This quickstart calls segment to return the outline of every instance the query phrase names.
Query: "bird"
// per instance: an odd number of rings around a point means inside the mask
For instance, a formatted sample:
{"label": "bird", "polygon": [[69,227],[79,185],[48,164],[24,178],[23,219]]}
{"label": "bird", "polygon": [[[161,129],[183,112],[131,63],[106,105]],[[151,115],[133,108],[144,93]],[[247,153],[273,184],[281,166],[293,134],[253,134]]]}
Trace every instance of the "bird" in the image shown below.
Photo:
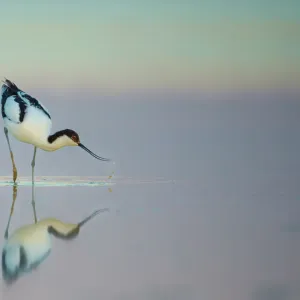
{"label": "bird", "polygon": [[51,134],[52,122],[51,116],[47,108],[38,100],[22,90],[13,82],[5,78],[0,92],[2,117],[4,122],[4,131],[9,149],[13,168],[13,182],[16,183],[17,175],[17,170],[8,134],[9,133],[20,142],[30,144],[34,146],[33,158],[31,163],[32,171],[32,201],[34,201],[34,173],[36,153],[38,148],[48,152],[55,151],[66,146],[78,146],[100,161],[111,161],[111,159],[100,157],[94,153],[81,143],[78,133],[71,129],[64,129]]}
{"label": "bird", "polygon": [[108,207],[103,209],[98,209],[80,222],[75,224],[63,222],[55,218],[45,218],[32,224],[25,225],[17,229],[8,237],[8,227],[10,222],[10,218],[4,235],[5,241],[2,251],[2,276],[7,284],[11,284],[17,280],[22,275],[36,268],[49,256],[52,247],[51,242],[51,235],[66,240],[74,239],[79,234],[81,227],[95,216],[101,212],[109,211]]}

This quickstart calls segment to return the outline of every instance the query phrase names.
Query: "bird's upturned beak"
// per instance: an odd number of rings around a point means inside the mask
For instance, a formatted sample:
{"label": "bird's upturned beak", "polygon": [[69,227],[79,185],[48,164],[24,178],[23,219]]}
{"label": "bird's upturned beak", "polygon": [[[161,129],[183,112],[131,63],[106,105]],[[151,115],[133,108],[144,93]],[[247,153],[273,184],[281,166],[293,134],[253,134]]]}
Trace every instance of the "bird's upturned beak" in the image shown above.
{"label": "bird's upturned beak", "polygon": [[101,157],[95,154],[90,150],[83,145],[84,144],[78,143],[78,146],[85,150],[86,151],[91,155],[97,159],[103,161],[110,161],[110,159],[104,158]]}

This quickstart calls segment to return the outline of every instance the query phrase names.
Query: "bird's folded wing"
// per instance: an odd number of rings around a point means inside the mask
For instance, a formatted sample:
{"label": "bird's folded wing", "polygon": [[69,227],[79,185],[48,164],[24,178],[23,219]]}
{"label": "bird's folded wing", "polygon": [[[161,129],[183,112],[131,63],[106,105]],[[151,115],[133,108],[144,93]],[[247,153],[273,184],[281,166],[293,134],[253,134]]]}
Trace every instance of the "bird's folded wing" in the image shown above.
{"label": "bird's folded wing", "polygon": [[11,96],[9,97],[8,97],[4,105],[4,113],[7,118],[11,121],[15,123],[19,123],[23,121],[26,111],[27,106],[26,103],[25,103],[17,97],[15,96]]}

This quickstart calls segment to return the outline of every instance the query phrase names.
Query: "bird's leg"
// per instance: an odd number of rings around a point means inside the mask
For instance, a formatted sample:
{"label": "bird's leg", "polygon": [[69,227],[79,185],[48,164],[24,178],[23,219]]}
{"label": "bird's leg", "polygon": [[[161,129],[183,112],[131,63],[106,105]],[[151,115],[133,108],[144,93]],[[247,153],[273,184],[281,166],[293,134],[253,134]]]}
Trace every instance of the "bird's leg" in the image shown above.
{"label": "bird's leg", "polygon": [[4,127],[4,131],[7,141],[9,148],[11,158],[13,167],[13,180],[15,184],[17,177],[17,170],[15,165],[13,153],[11,149],[10,143],[8,135],[8,131],[6,127]]}
{"label": "bird's leg", "polygon": [[17,197],[17,184],[14,184],[13,187],[13,199],[11,207],[9,219],[7,225],[4,236],[6,240],[8,237],[8,232],[10,224],[11,218],[13,214],[15,202]]}
{"label": "bird's leg", "polygon": [[35,222],[36,224],[37,220],[35,211],[35,205],[34,188],[34,174],[35,160],[37,148],[35,146],[34,148],[34,153],[33,158],[31,163],[32,169],[32,204],[34,212],[34,216]]}
{"label": "bird's leg", "polygon": [[33,211],[34,217],[34,222],[37,223],[37,219],[36,212],[35,202],[32,202]]}

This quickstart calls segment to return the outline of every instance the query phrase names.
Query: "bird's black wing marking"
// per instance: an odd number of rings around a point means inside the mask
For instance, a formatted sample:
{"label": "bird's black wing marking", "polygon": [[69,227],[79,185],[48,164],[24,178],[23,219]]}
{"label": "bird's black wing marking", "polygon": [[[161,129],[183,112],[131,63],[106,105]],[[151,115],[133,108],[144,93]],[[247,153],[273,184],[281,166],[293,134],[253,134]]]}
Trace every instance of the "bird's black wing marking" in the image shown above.
{"label": "bird's black wing marking", "polygon": [[21,99],[18,97],[17,97],[13,100],[19,104],[20,113],[19,114],[19,122],[22,123],[24,119],[26,112],[27,106],[25,102]]}
{"label": "bird's black wing marking", "polygon": [[[2,117],[8,119],[12,122],[17,123],[22,123],[24,119],[26,112],[27,107],[27,103],[23,100],[22,99],[18,93],[21,91],[15,84],[7,79],[3,82],[3,83],[1,91],[1,109]],[[9,112],[5,106],[7,104],[7,100],[9,101],[13,101],[18,105],[15,105],[9,104],[9,109],[11,113],[9,117]]]}
{"label": "bird's black wing marking", "polygon": [[2,116],[3,118],[8,117],[5,112],[5,105],[8,98],[12,96],[17,96],[17,93],[14,88],[10,87],[9,83],[7,83],[6,80],[2,86],[1,93],[1,108]]}
{"label": "bird's black wing marking", "polygon": [[[24,113],[23,120],[25,115],[24,105],[26,105],[27,101],[31,107],[32,106],[43,111],[45,115],[47,115],[49,119],[52,119],[50,115],[44,107],[39,103],[37,99],[34,98],[17,87],[18,86],[11,81],[7,79],[6,78],[2,87],[2,112],[3,110],[5,103],[4,103],[8,97],[13,95],[21,98],[18,100],[22,101],[22,99],[25,103],[21,106],[23,107],[20,106],[20,113],[23,108]],[[20,115],[20,122],[22,122],[21,117],[21,112]],[[17,101],[16,101],[16,102],[20,103]]]}
{"label": "bird's black wing marking", "polygon": [[2,98],[1,101],[1,110],[2,116],[3,118],[7,117],[5,112],[4,108],[6,101],[7,98]]}
{"label": "bird's black wing marking", "polygon": [[12,272],[7,268],[6,259],[6,254],[7,254],[6,250],[3,250],[2,255],[2,276],[6,283],[10,284],[17,280],[18,276],[18,270],[16,270]]}
{"label": "bird's black wing marking", "polygon": [[26,252],[24,247],[22,246],[20,246],[20,263],[19,268],[21,269],[25,269],[28,263],[27,258]]}
{"label": "bird's black wing marking", "polygon": [[4,85],[10,89],[12,93],[16,94],[19,91],[21,91],[13,82],[5,78],[5,81],[3,81]]}
{"label": "bird's black wing marking", "polygon": [[27,108],[28,106],[26,102],[19,97],[14,95],[2,100],[2,108],[1,106],[2,117],[5,118],[9,119],[10,121],[18,124],[23,122],[25,117]]}
{"label": "bird's black wing marking", "polygon": [[6,251],[5,248],[2,252],[2,270],[5,274],[7,272],[7,268],[5,260],[6,255]]}
{"label": "bird's black wing marking", "polygon": [[14,90],[10,89],[7,85],[3,84],[2,86],[1,95],[2,96],[1,100],[2,106],[4,101],[5,102],[8,97],[15,95],[17,95],[17,94]]}
{"label": "bird's black wing marking", "polygon": [[26,93],[22,92],[22,97],[23,97],[29,101],[30,105],[41,110],[42,111],[49,117],[50,120],[51,118],[50,114],[45,110],[45,108],[38,102],[39,101]]}

